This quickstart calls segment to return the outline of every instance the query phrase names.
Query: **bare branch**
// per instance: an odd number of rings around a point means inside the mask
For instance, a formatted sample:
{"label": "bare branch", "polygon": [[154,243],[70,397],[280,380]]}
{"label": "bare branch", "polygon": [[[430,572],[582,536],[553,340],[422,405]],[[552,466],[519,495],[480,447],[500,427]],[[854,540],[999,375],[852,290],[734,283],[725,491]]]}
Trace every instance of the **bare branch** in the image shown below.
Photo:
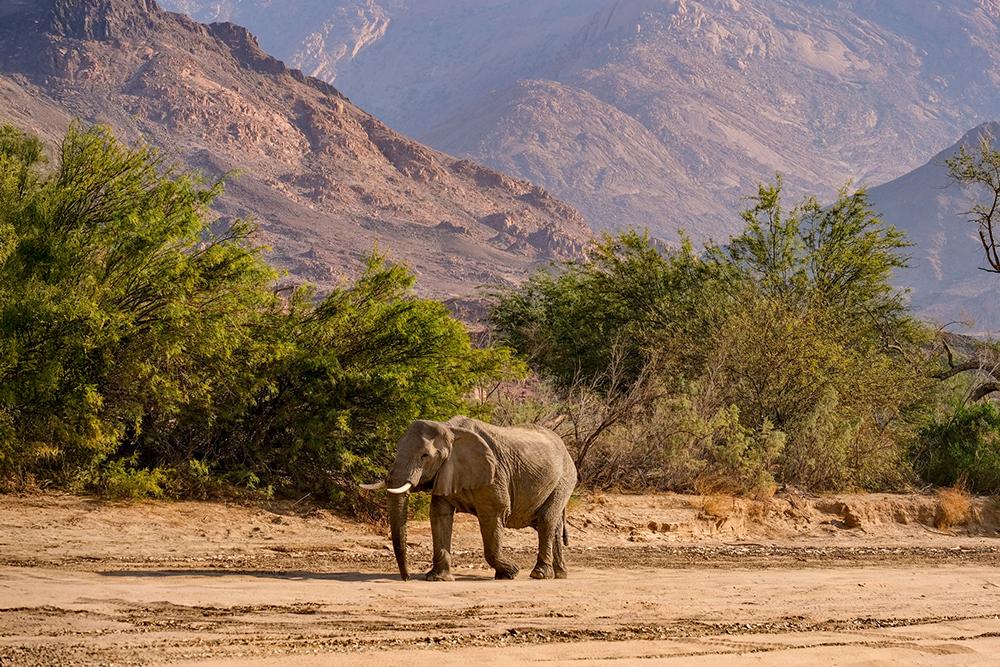
{"label": "bare branch", "polygon": [[977,351],[974,357],[957,363],[952,347],[943,339],[941,344],[945,350],[948,368],[933,375],[934,379],[945,380],[967,372],[977,373],[984,380],[970,389],[969,400],[973,402],[978,401],[1000,389],[1000,362],[990,352]]}
{"label": "bare branch", "polygon": [[985,371],[982,361],[976,358],[952,366],[948,370],[942,371],[933,375],[934,379],[945,380],[965,372],[974,371]]}
{"label": "bare branch", "polygon": [[949,367],[953,369],[955,368],[954,357],[951,347],[948,344],[946,340],[942,340],[942,344],[946,353]]}
{"label": "bare branch", "polygon": [[1000,391],[1000,382],[993,381],[995,382],[987,382],[979,385],[973,390],[970,396],[970,400],[974,402],[978,401],[993,393]]}

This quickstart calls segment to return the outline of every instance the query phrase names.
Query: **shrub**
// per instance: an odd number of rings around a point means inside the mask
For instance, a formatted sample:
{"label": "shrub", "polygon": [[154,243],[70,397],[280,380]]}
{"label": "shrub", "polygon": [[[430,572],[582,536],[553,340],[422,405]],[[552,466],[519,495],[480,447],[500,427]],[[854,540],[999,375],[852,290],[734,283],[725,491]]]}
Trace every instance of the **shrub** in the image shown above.
{"label": "shrub", "polygon": [[966,524],[972,519],[972,499],[968,491],[959,486],[939,490],[937,494],[938,505],[935,517],[936,528],[943,529]]}
{"label": "shrub", "polygon": [[267,285],[274,275],[245,242],[252,228],[241,222],[213,235],[205,218],[207,204],[218,191],[218,185],[203,186],[195,177],[175,174],[150,149],[122,147],[106,130],[72,127],[60,148],[57,168],[47,173],[38,169],[37,153],[0,143],[1,173],[22,173],[16,184],[0,186],[0,224],[10,230],[10,242],[0,264],[0,421],[2,471],[23,475],[27,470],[63,482],[98,461],[114,457],[123,446],[122,459],[138,453],[141,440],[200,404],[218,404],[226,394],[245,387],[247,362],[262,350],[253,333],[265,314],[279,307]]}
{"label": "shrub", "polygon": [[1000,409],[992,402],[959,407],[951,418],[933,423],[922,432],[919,449],[915,453],[915,459],[918,470],[929,482],[941,486],[954,486],[962,481],[973,492],[987,494],[1000,494]]}
{"label": "shrub", "polygon": [[0,129],[0,476],[72,485],[82,478],[113,495],[213,494],[222,482],[269,494],[271,489],[351,502],[354,480],[381,475],[399,435],[415,417],[445,418],[471,408],[465,398],[478,384],[518,375],[520,366],[505,348],[473,348],[467,331],[440,303],[415,297],[413,274],[375,254],[360,277],[320,298],[307,285],[280,297],[272,288],[276,273],[263,262],[247,221],[212,226],[207,208],[222,186],[173,170],[151,148],[122,146],[106,129],[72,127],[63,141],[53,170],[43,169],[39,142],[8,127]]}
{"label": "shrub", "polygon": [[[689,398],[669,397],[657,401],[651,409],[639,418],[617,424],[595,443],[590,457],[580,469],[580,479],[591,487],[649,489],[704,493],[710,487],[710,494],[770,495],[774,486],[773,470],[784,443],[784,435],[768,425],[758,429],[748,427],[741,422],[738,408],[731,406],[706,416],[699,414],[694,401]],[[561,427],[564,432],[572,433],[572,424]],[[569,437],[571,449],[577,444]]]}
{"label": "shrub", "polygon": [[[901,295],[888,281],[894,269],[905,265],[906,240],[871,211],[864,192],[841,192],[834,204],[823,208],[811,197],[789,211],[782,206],[781,183],[761,187],[743,217],[744,229],[724,246],[710,245],[698,255],[688,243],[669,251],[636,232],[602,239],[585,260],[539,274],[523,286],[496,296],[491,319],[500,339],[523,353],[539,376],[550,380],[566,401],[583,385],[607,407],[636,394],[644,397],[638,404],[629,403],[624,425],[601,434],[602,443],[580,443],[602,452],[593,479],[615,477],[639,484],[687,485],[699,466],[704,474],[732,476],[732,487],[745,491],[782,481],[818,490],[896,488],[908,479],[905,456],[918,427],[916,418],[930,384],[920,349],[925,333],[909,316]],[[669,415],[666,404],[680,411]],[[627,467],[618,475],[613,466]]]}
{"label": "shrub", "polygon": [[[759,496],[772,496],[775,483],[772,473],[772,465],[784,447],[786,436],[766,421],[757,428],[751,428],[741,423],[739,410],[735,405],[717,413],[709,424],[710,434],[706,448],[710,473],[717,479],[725,480],[729,487],[726,492]],[[716,490],[724,490],[717,483]]]}
{"label": "shrub", "polygon": [[135,468],[135,458],[129,459],[119,459],[104,466],[89,488],[98,491],[111,498],[122,500],[136,500],[150,498],[162,498],[167,495],[168,475],[165,471],[159,468]]}
{"label": "shrub", "polygon": [[851,449],[857,440],[858,428],[842,411],[838,395],[835,390],[829,388],[818,397],[813,407],[790,426],[788,442],[780,459],[781,479],[804,488],[819,490],[832,490],[845,488],[851,484],[850,467]]}
{"label": "shrub", "polygon": [[[606,390],[609,377],[616,377],[619,389],[630,386],[629,379],[639,376],[648,363],[650,350],[654,345],[662,361],[679,361],[664,368],[664,377],[682,379],[696,373],[702,346],[693,343],[704,327],[706,292],[712,288],[713,267],[697,256],[688,242],[676,251],[664,252],[646,235],[628,231],[616,237],[606,236],[591,247],[587,260],[536,273],[523,286],[494,294],[489,319],[500,340],[516,349],[549,380],[562,390],[582,383]],[[611,365],[619,366],[619,373],[607,373]]]}

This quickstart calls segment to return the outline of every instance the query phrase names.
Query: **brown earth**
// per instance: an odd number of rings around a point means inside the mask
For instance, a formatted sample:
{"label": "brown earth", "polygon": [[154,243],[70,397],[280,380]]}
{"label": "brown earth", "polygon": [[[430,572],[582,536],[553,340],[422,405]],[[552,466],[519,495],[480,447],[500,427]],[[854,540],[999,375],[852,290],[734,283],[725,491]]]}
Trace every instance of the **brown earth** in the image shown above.
{"label": "brown earth", "polygon": [[0,121],[38,133],[53,145],[73,119],[110,125],[121,138],[151,142],[163,150],[167,159],[215,178],[236,171],[216,208],[224,218],[251,217],[260,225],[260,241],[271,246],[270,261],[302,280],[330,289],[361,268],[363,258],[375,248],[413,266],[424,294],[442,299],[474,295],[479,285],[508,285],[520,280],[534,267],[556,259],[578,258],[591,233],[578,212],[535,185],[430,149],[392,130],[325,82],[308,77],[266,54],[247,30],[229,23],[204,24],[161,10],[153,0],[0,0]]}
{"label": "brown earth", "polygon": [[[384,531],[303,503],[280,502],[249,506],[198,502],[121,504],[86,498],[50,495],[0,497],[0,651],[4,665],[133,664],[281,665],[294,657],[296,664],[440,664],[607,661],[701,664],[798,664],[820,660],[833,664],[990,664],[1000,645],[1000,510],[992,500],[975,500],[969,524],[948,531],[934,528],[938,500],[927,496],[779,497],[763,503],[719,497],[593,495],[576,499],[570,507],[570,579],[558,581],[494,581],[483,560],[475,519],[460,516],[455,535],[455,583],[399,582]],[[410,528],[414,566],[427,566],[430,539],[426,520],[414,519]],[[509,531],[509,544],[522,567],[533,564],[533,532]]]}

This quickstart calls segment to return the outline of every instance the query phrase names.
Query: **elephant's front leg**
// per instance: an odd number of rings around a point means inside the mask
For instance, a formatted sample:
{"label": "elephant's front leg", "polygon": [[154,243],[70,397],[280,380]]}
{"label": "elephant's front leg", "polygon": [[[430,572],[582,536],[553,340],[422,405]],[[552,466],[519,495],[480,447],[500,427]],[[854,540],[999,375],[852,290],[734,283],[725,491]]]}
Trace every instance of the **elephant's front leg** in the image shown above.
{"label": "elephant's front leg", "polygon": [[502,552],[503,526],[503,520],[499,517],[480,516],[479,520],[484,546],[484,555],[489,565],[495,569],[495,579],[514,579],[518,573],[520,568],[511,561],[504,558]]}
{"label": "elephant's front leg", "polygon": [[432,496],[430,511],[430,516],[432,532],[433,556],[432,568],[426,575],[427,581],[453,581],[455,577],[450,573],[451,564],[452,534],[455,510],[454,506],[441,496]]}

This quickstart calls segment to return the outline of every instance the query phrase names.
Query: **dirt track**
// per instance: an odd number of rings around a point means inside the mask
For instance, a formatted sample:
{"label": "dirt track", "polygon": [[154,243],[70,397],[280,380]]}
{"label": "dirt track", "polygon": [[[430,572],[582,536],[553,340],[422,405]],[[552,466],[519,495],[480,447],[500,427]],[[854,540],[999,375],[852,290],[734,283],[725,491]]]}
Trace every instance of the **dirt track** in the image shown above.
{"label": "dirt track", "polygon": [[[576,504],[571,513],[570,580],[495,582],[482,562],[475,523],[467,518],[456,529],[455,583],[399,582],[383,534],[321,511],[284,504],[253,508],[204,503],[117,505],[63,496],[0,498],[0,652],[4,665],[165,663],[221,665],[281,665],[294,655],[298,664],[442,664],[603,661],[708,664],[798,664],[819,660],[834,664],[994,664],[1000,647],[1000,550],[991,506],[980,503],[977,524],[953,534],[928,526],[935,512],[932,498],[886,496],[779,500],[766,506],[671,496],[597,498]],[[526,567],[533,561],[531,531],[510,532],[516,559]],[[423,520],[411,526],[415,571],[426,557],[429,534]]]}

